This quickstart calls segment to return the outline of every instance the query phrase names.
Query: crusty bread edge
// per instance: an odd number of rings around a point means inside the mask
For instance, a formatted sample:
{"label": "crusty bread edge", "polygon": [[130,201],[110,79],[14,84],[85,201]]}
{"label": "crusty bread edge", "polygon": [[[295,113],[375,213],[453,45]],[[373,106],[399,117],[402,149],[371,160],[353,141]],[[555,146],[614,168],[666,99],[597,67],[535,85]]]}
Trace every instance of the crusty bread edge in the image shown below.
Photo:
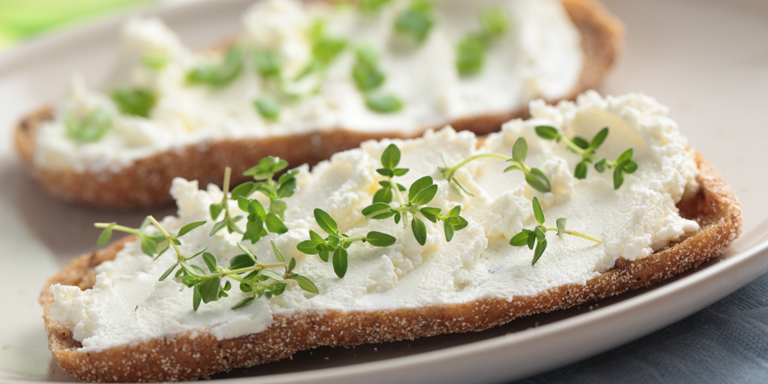
{"label": "crusty bread edge", "polygon": [[553,288],[533,296],[482,299],[462,304],[372,311],[335,311],[302,312],[289,315],[275,315],[271,326],[263,332],[230,339],[218,340],[205,331],[189,331],[94,352],[80,352],[70,330],[56,323],[47,312],[53,299],[49,288],[51,284],[77,285],[84,289],[93,286],[95,279],[94,267],[104,261],[111,260],[129,238],[77,259],[48,281],[40,296],[50,348],[58,364],[66,371],[84,381],[132,382],[192,380],[240,367],[247,367],[285,358],[298,351],[323,346],[339,346],[417,338],[449,333],[476,331],[506,323],[518,317],[565,308],[649,285],[685,271],[721,254],[741,233],[742,225],[741,208],[731,189],[709,164],[698,153],[696,158],[700,171],[698,179],[701,186],[698,194],[678,204],[682,215],[698,221],[703,228],[697,234],[643,259],[631,261],[620,258],[611,269],[583,285],[573,284]]}
{"label": "crusty bread edge", "polygon": [[[116,172],[77,172],[73,169],[55,170],[36,166],[34,162],[35,136],[41,123],[52,118],[52,109],[45,107],[28,116],[19,123],[14,134],[15,146],[24,167],[50,194],[67,201],[111,209],[131,209],[152,207],[170,203],[169,189],[174,176],[199,181],[200,185],[221,184],[222,169],[231,166],[234,184],[246,181],[242,173],[262,158],[271,155],[285,159],[293,166],[306,163],[312,165],[338,152],[357,147],[366,140],[388,138],[404,138],[421,136],[427,128],[443,127],[426,127],[408,134],[398,131],[376,132],[364,132],[342,128],[316,131],[302,134],[231,140],[212,141],[171,150],[138,160],[133,164]],[[596,0],[562,0],[570,17],[582,35],[582,48],[585,54],[585,63],[577,85],[564,99],[573,99],[580,93],[596,87],[606,75],[618,56],[623,38],[623,29],[619,21],[605,10]],[[498,130],[501,124],[514,118],[524,118],[528,116],[527,106],[508,113],[461,119],[449,122],[456,130],[469,130],[481,135]]]}

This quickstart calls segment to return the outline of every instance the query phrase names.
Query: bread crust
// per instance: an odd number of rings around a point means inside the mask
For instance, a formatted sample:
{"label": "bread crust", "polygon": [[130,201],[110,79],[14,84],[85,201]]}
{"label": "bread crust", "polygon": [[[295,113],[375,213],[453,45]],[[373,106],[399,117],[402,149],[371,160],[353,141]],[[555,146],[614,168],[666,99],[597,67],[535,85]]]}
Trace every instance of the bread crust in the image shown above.
{"label": "bread crust", "polygon": [[696,234],[643,259],[631,261],[620,258],[611,269],[587,281],[586,285],[572,284],[553,288],[536,295],[507,298],[488,298],[465,303],[417,308],[365,311],[304,311],[289,315],[276,315],[268,329],[262,332],[220,341],[204,330],[189,331],[92,352],[79,352],[80,343],[74,340],[70,330],[56,323],[48,313],[53,299],[49,288],[51,284],[75,285],[83,289],[91,288],[95,281],[95,266],[113,258],[129,238],[117,242],[106,248],[78,258],[47,282],[40,296],[50,348],[57,363],[66,371],[84,381],[93,382],[140,382],[193,380],[240,367],[247,367],[285,358],[298,351],[324,346],[340,346],[418,338],[448,333],[478,331],[506,323],[518,317],[565,308],[649,285],[683,272],[721,254],[741,233],[742,225],[741,208],[730,187],[703,157],[697,154],[699,192],[678,204],[682,216],[699,222],[701,230]]}
{"label": "bread crust", "polygon": [[[160,206],[171,202],[170,187],[174,177],[200,181],[201,185],[212,183],[221,184],[222,170],[228,166],[232,168],[232,182],[236,184],[248,180],[242,173],[266,156],[278,156],[294,166],[306,163],[312,165],[329,158],[332,154],[357,147],[366,140],[389,138],[408,138],[421,136],[428,128],[441,128],[444,124],[415,131],[409,134],[396,131],[370,133],[341,128],[294,135],[231,140],[209,141],[164,152],[142,159],[116,172],[77,172],[73,169],[55,170],[38,167],[34,163],[36,133],[41,123],[53,118],[51,107],[44,107],[23,119],[17,126],[14,134],[15,146],[24,167],[30,175],[52,195],[67,201],[104,208],[124,210]],[[562,99],[573,99],[582,92],[597,87],[613,65],[619,53],[623,36],[623,28],[619,21],[605,10],[596,0],[562,0],[567,12],[582,36],[582,48],[585,54],[585,61],[577,86]],[[458,130],[469,130],[479,135],[497,131],[503,123],[512,119],[529,117],[526,107],[506,113],[454,120],[446,123]]]}

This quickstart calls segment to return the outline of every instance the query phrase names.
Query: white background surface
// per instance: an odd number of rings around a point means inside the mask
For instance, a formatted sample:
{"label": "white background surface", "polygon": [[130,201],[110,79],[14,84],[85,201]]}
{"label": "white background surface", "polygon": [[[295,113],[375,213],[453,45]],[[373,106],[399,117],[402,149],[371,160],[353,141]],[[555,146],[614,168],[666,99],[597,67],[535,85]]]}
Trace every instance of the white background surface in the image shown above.
{"label": "white background surface", "polygon": [[[232,373],[224,377],[260,377],[247,382],[298,382],[311,377],[314,382],[391,382],[396,380],[458,382],[499,381],[539,372],[588,356],[656,330],[711,303],[763,273],[768,267],[768,256],[757,252],[768,244],[747,249],[767,236],[768,205],[764,202],[768,184],[768,120],[766,116],[768,94],[768,1],[605,0],[606,6],[626,23],[627,35],[624,55],[602,89],[607,95],[644,91],[668,106],[690,143],[721,172],[743,202],[745,225],[744,235],[723,258],[664,286],[593,304],[545,315],[536,316],[484,332],[353,348],[326,348],[297,354],[292,360]],[[125,213],[104,212],[57,202],[45,195],[25,176],[13,155],[11,133],[18,118],[62,94],[70,73],[80,70],[93,85],[104,76],[115,51],[118,23],[109,20],[30,43],[0,57],[0,173],[0,222],[2,315],[0,319],[0,379],[7,381],[17,378],[53,381],[74,381],[54,364],[48,349],[36,295],[46,279],[78,255],[93,249],[98,232],[90,227],[94,221],[116,221],[136,225],[147,212]],[[231,36],[239,27],[237,13],[249,2],[235,1],[197,1],[160,10],[163,17],[192,46],[206,46]],[[264,375],[298,370],[305,372],[272,376]],[[172,208],[151,213],[173,214]]]}

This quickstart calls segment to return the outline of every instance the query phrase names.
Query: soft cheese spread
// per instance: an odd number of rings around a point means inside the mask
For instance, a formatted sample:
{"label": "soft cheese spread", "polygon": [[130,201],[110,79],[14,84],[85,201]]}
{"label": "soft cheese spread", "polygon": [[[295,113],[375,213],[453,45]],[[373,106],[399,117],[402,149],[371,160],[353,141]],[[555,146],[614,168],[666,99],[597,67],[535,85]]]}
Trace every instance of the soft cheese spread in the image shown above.
{"label": "soft cheese spread", "polygon": [[[613,267],[618,258],[637,260],[699,230],[697,223],[680,217],[676,204],[684,195],[697,192],[697,169],[692,153],[665,108],[649,97],[637,94],[604,98],[591,91],[572,101],[550,107],[541,101],[531,102],[531,120],[512,120],[477,148],[478,139],[470,132],[456,132],[449,127],[413,140],[388,140],[364,143],[361,148],[340,153],[310,169],[306,166],[299,167],[297,192],[286,200],[285,224],[291,229],[282,235],[271,233],[257,243],[240,243],[252,250],[262,264],[276,261],[269,242],[273,240],[287,258],[296,257],[297,272],[311,279],[319,289],[319,295],[305,292],[292,283],[282,295],[269,299],[263,297],[240,309],[229,309],[245,297],[235,287],[228,296],[192,311],[192,290],[171,278],[161,282],[157,278],[177,260],[171,250],[155,261],[142,253],[139,242],[127,243],[114,260],[98,265],[96,285],[91,289],[52,285],[54,300],[49,313],[59,323],[72,329],[83,350],[97,350],[182,331],[207,331],[222,339],[263,331],[277,314],[330,309],[361,311],[394,308],[411,308],[469,302],[488,297],[507,298],[536,294],[566,284],[583,284]],[[430,205],[446,210],[460,204],[468,225],[449,242],[444,241],[442,223],[426,223],[429,237],[422,247],[408,228],[391,220],[367,220],[360,211],[370,203],[378,185],[381,154],[390,143],[396,143],[402,151],[400,166],[411,170],[398,181],[408,186],[419,177],[431,174],[439,189]],[[196,181],[176,179],[171,190],[179,208],[177,217],[166,217],[161,224],[173,233],[186,223],[203,220],[207,223],[186,235],[180,249],[188,256],[205,247],[224,265],[241,250],[236,246],[242,235],[220,231],[212,237],[207,235],[214,223],[210,217],[208,205],[221,201],[223,191],[212,185],[201,191]],[[638,169],[615,191],[610,172],[599,173],[591,169],[586,179],[575,179],[572,171],[580,158],[560,143],[539,139],[533,130],[536,125],[551,125],[570,136],[590,137],[607,125],[611,132],[598,154],[614,159],[627,147],[633,148]],[[313,208],[321,208],[334,217],[341,231],[354,237],[375,230],[398,238],[394,245],[376,248],[366,243],[356,243],[349,248],[349,268],[344,278],[337,277],[330,262],[297,251],[297,243],[309,239],[309,229],[323,233],[313,218]],[[551,193],[538,192],[525,183],[520,172],[502,172],[509,163],[496,159],[479,159],[460,169],[455,176],[475,197],[461,192],[440,177],[441,153],[455,164],[472,154],[490,152],[510,155],[515,140],[525,136],[530,148],[526,163],[543,171],[552,183]],[[511,247],[508,240],[523,229],[536,225],[530,199],[540,199],[550,227],[558,217],[566,217],[568,228],[603,239],[602,245],[574,236],[559,237],[548,231],[548,248],[536,265],[531,264],[532,252],[526,247]],[[229,207],[234,214],[243,214],[233,201]],[[206,268],[199,257],[190,262]]]}
{"label": "soft cheese spread", "polygon": [[[575,88],[583,65],[583,55],[580,36],[559,0],[491,0],[477,1],[441,0],[432,2],[434,23],[425,40],[417,45],[405,40],[394,31],[395,19],[413,2],[400,0],[390,2],[375,15],[361,13],[351,6],[332,5],[322,1],[269,0],[256,2],[243,16],[243,31],[234,44],[249,50],[271,50],[282,60],[280,84],[297,100],[281,104],[278,118],[267,119],[254,108],[254,99],[274,91],[275,85],[258,75],[251,55],[246,53],[242,71],[225,87],[210,87],[188,83],[187,76],[195,67],[221,61],[225,52],[194,51],[183,45],[177,35],[156,18],[137,18],[127,23],[123,30],[122,52],[112,75],[100,90],[89,89],[79,77],[73,79],[68,96],[57,106],[54,120],[43,124],[37,137],[36,166],[54,169],[68,168],[80,172],[116,171],[150,155],[184,146],[208,141],[292,134],[321,129],[343,128],[370,131],[411,131],[444,124],[452,119],[513,111],[522,108],[534,98],[556,99],[564,97]],[[456,67],[456,51],[461,39],[481,28],[477,15],[486,10],[500,11],[509,22],[508,29],[487,46],[483,70],[472,76],[460,76]],[[355,50],[364,45],[378,54],[378,65],[386,78],[379,91],[396,95],[403,102],[402,110],[384,114],[369,110],[351,75],[356,58]],[[304,77],[300,76],[311,60],[313,49],[310,37],[314,23],[324,20],[325,35],[346,40],[346,48],[323,70]],[[99,140],[87,142],[73,140],[67,132],[66,120],[69,115],[83,116],[96,109],[108,114],[111,125]],[[117,86],[141,88],[153,93],[156,100],[147,117],[121,113],[108,94]],[[144,62],[148,55],[162,58],[161,66],[149,66]]]}

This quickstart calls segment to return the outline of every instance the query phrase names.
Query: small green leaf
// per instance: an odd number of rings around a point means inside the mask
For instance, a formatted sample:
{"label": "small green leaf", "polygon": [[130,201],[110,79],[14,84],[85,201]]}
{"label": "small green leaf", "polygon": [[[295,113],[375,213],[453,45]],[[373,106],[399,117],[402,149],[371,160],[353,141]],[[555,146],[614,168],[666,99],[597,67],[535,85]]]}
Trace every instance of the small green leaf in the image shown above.
{"label": "small green leaf", "polygon": [[274,233],[283,234],[289,231],[288,229],[279,217],[273,213],[269,213],[266,217],[265,221],[268,231]]}
{"label": "small green leaf", "polygon": [[397,213],[388,204],[384,203],[375,203],[366,207],[362,210],[362,214],[369,219],[385,219],[391,217]]}
{"label": "small green leaf", "polygon": [[73,113],[68,113],[64,121],[67,136],[75,140],[82,142],[95,142],[102,138],[112,126],[112,121],[108,112],[102,108],[98,108],[91,111],[84,116],[80,117]]}
{"label": "small green leaf", "polygon": [[498,36],[507,31],[510,23],[509,17],[503,8],[492,8],[484,10],[480,14],[480,19],[483,31],[483,35],[488,36]]}
{"label": "small green leaf", "polygon": [[376,172],[383,176],[387,177],[391,177],[394,176],[394,170],[386,168],[378,168],[380,169],[376,169]]}
{"label": "small green leaf", "polygon": [[141,246],[142,252],[148,256],[153,256],[157,251],[157,242],[150,237],[145,235],[139,235]]}
{"label": "small green leaf", "polygon": [[320,245],[325,244],[325,240],[317,233],[311,230],[309,231],[311,243],[312,242],[316,245]]}
{"label": "small green leaf", "polygon": [[534,252],[534,256],[532,261],[532,265],[535,265],[540,258],[543,254],[547,246],[547,242],[548,241],[544,240],[543,241],[539,241]]}
{"label": "small green leaf", "polygon": [[504,169],[504,173],[515,170],[520,170],[521,168],[516,164],[514,164]]}
{"label": "small green leaf", "polygon": [[352,72],[352,76],[358,89],[362,92],[370,91],[377,88],[383,84],[386,77],[385,75],[376,64],[369,63],[359,60],[353,65]]}
{"label": "small green leaf", "polygon": [[432,201],[438,190],[438,184],[432,184],[421,190],[414,198],[412,202],[414,205],[418,206],[426,204]]}
{"label": "small green leaf", "polygon": [[215,273],[217,270],[217,262],[216,257],[212,254],[208,252],[204,252],[202,255],[204,261],[210,272]]}
{"label": "small green leaf", "polygon": [[369,94],[365,96],[365,105],[371,110],[375,112],[384,114],[387,113],[391,113],[399,111],[403,108],[404,104],[399,98],[391,94],[381,94],[377,93],[375,94]]}
{"label": "small green leaf", "polygon": [[235,256],[230,259],[230,267],[229,265],[230,270],[234,270],[251,267],[256,264],[254,260],[247,254],[240,254]]}
{"label": "small green leaf", "polygon": [[516,234],[510,239],[509,244],[513,246],[519,247],[527,245],[530,233],[525,231]]}
{"label": "small green leaf", "polygon": [[451,208],[446,216],[449,217],[459,217],[462,208],[461,205],[457,205],[452,208]]}
{"label": "small green leaf", "polygon": [[513,160],[520,163],[524,162],[527,156],[528,150],[527,140],[523,137],[519,137],[514,144],[512,152],[512,156]]}
{"label": "small green leaf", "polygon": [[326,65],[333,61],[347,46],[347,41],[343,39],[334,38],[326,36],[321,36],[314,41],[312,48],[313,57],[322,64]]}
{"label": "small green leaf", "polygon": [[279,184],[277,191],[277,197],[281,198],[285,198],[289,197],[293,195],[297,188],[297,182],[295,178],[290,178],[284,182]]}
{"label": "small green leaf", "polygon": [[527,245],[530,250],[533,250],[536,242],[536,236],[534,232],[533,231],[529,231],[528,234]]}
{"label": "small green leaf", "polygon": [[615,189],[619,189],[623,183],[624,181],[624,176],[623,171],[621,167],[617,166],[614,170],[613,177],[614,187]]}
{"label": "small green leaf", "polygon": [[[230,308],[234,310],[244,306],[248,304],[255,299],[255,296],[249,296],[245,298],[232,307]],[[243,286],[241,283],[241,290]]]}
{"label": "small green leaf", "polygon": [[605,141],[609,132],[609,127],[605,127],[599,131],[593,138],[589,145],[589,149],[593,152]]}
{"label": "small green leaf", "polygon": [[214,64],[210,63],[199,66],[187,73],[186,79],[187,83],[192,84],[208,85],[214,87],[222,87],[228,84],[238,76],[242,69],[245,53],[242,47],[236,46],[232,46],[226,53],[222,61]]}
{"label": "small green leaf", "polygon": [[[232,200],[237,200],[239,201],[241,197],[246,198],[250,196],[256,190],[254,182],[247,182],[242,184],[241,184],[236,187],[231,191],[230,198]],[[247,211],[247,209],[241,206],[241,210]],[[246,201],[250,201],[247,198]]]}
{"label": "small green leaf", "polygon": [[370,231],[366,236],[366,241],[370,244],[377,247],[384,247],[392,245],[396,242],[396,238],[388,234],[383,233],[375,231]]}
{"label": "small green leaf", "polygon": [[111,238],[113,231],[111,227],[108,227],[103,230],[99,236],[97,242],[97,247],[102,247],[106,245],[109,241]]}
{"label": "small green leaf", "polygon": [[210,205],[209,209],[212,220],[216,220],[223,209],[223,204],[219,203],[215,203]]}
{"label": "small green leaf", "polygon": [[329,235],[327,239],[327,245],[329,249],[330,250],[334,250],[338,247],[340,242],[340,238],[337,236],[333,235]]}
{"label": "small green leaf", "polygon": [[181,237],[185,235],[191,231],[205,224],[208,221],[196,221],[198,222],[193,222],[185,225],[180,229],[176,237]]}
{"label": "small green leaf", "polygon": [[220,289],[220,285],[221,277],[216,277],[208,280],[198,285],[200,291],[200,295],[204,303],[206,303],[218,300],[219,296],[218,295]]}
{"label": "small green leaf", "polygon": [[132,115],[147,118],[152,108],[155,104],[156,100],[155,94],[145,89],[137,88],[130,88],[120,87],[113,90],[111,94],[111,97],[122,114]]}
{"label": "small green leaf", "polygon": [[271,245],[276,258],[279,262],[285,262],[285,259],[282,253],[279,249],[275,244],[274,241],[270,240]]}
{"label": "small green leaf", "polygon": [[326,233],[331,234],[338,234],[338,227],[336,221],[332,218],[330,214],[318,208],[314,209],[314,216],[317,223]]}
{"label": "small green leaf", "polygon": [[617,164],[621,163],[625,161],[631,160],[631,159],[633,155],[633,150],[634,149],[630,148],[624,152],[617,158],[616,162]]}
{"label": "small green leaf", "polygon": [[582,161],[577,164],[577,165],[575,169],[574,174],[577,179],[585,179],[587,175],[587,171],[588,169],[586,161]]}
{"label": "small green leaf", "polygon": [[316,247],[319,256],[322,261],[327,262],[329,259],[330,254],[328,249],[326,245],[322,245]]}
{"label": "small green leaf", "polygon": [[194,286],[193,295],[193,311],[197,311],[200,305],[201,301],[201,295],[199,285]]}
{"label": "small green leaf", "polygon": [[158,281],[162,281],[166,279],[173,271],[178,265],[178,261],[177,263],[175,263],[162,274]]}
{"label": "small green leaf", "polygon": [[290,278],[296,281],[299,285],[299,287],[308,292],[316,294],[319,294],[319,291],[316,285],[306,277],[299,275],[295,274]]}
{"label": "small green leaf", "polygon": [[307,254],[313,255],[318,253],[317,245],[313,243],[313,242],[309,240],[306,240],[301,242],[297,245],[297,249],[301,252]]}
{"label": "small green leaf", "polygon": [[215,223],[210,232],[209,231],[209,236],[212,236],[227,225],[227,220],[222,220],[222,221]]}
{"label": "small green leaf", "polygon": [[559,140],[561,136],[556,128],[551,126],[545,126],[536,126],[535,131],[539,137],[548,140]]}
{"label": "small green leaf", "polygon": [[341,247],[336,249],[333,255],[333,265],[335,273],[338,277],[343,278],[346,273],[348,265],[348,254],[345,248]]}
{"label": "small green leaf", "polygon": [[562,238],[565,233],[566,229],[566,218],[558,218],[556,222],[557,230],[557,236],[561,238]]}
{"label": "small green leaf", "polygon": [[360,10],[366,13],[373,14],[379,12],[383,7],[391,2],[391,0],[360,0],[358,3]]}
{"label": "small green leaf", "polygon": [[395,20],[394,28],[397,32],[411,36],[418,42],[423,42],[426,38],[433,25],[432,4],[428,2],[416,0],[412,2],[409,8],[400,13]]}
{"label": "small green leaf", "polygon": [[538,241],[542,241],[546,240],[546,236],[541,226],[537,226],[534,231],[535,236]]}
{"label": "small green leaf", "polygon": [[638,166],[637,163],[631,160],[626,160],[628,161],[623,161],[619,166],[622,170],[625,173],[629,174],[633,173],[637,170]]}
{"label": "small green leaf", "polygon": [[282,276],[273,271],[268,269],[265,269],[260,272],[260,276],[264,276],[277,281],[282,281],[284,280]]}
{"label": "small green leaf", "polygon": [[444,230],[446,241],[449,242],[451,241],[454,235],[454,229],[453,225],[448,222],[444,222]]}
{"label": "small green leaf", "polygon": [[421,191],[429,186],[434,184],[433,179],[429,176],[425,176],[418,179],[410,186],[409,191],[409,202],[413,203],[418,195]]}
{"label": "small green leaf", "polygon": [[[402,176],[408,173],[409,169],[401,168],[397,168],[393,170],[393,175],[396,176]],[[405,189],[402,185],[398,184],[399,190],[404,191],[405,191]]]}
{"label": "small green leaf", "polygon": [[486,47],[484,41],[480,36],[472,35],[466,37],[459,43],[456,54],[455,64],[459,74],[462,77],[474,75],[481,71],[485,63]]}
{"label": "small green leaf", "polygon": [[531,168],[531,171],[525,174],[525,179],[528,184],[533,188],[540,192],[551,192],[551,187],[549,181],[545,174],[538,168]]}
{"label": "small green leaf", "polygon": [[282,64],[282,60],[279,54],[273,50],[263,49],[258,49],[254,51],[254,60],[257,71],[262,77],[266,77],[278,75],[280,72]]}
{"label": "small green leaf", "polygon": [[296,266],[296,261],[294,257],[292,257],[288,265],[287,270],[289,272],[291,272]]}
{"label": "small green leaf", "polygon": [[280,114],[280,105],[277,99],[269,95],[263,95],[254,101],[254,106],[259,113],[264,119],[271,120],[275,120],[279,118]]}
{"label": "small green leaf", "polygon": [[438,216],[441,212],[441,208],[429,207],[425,207],[420,209],[420,211],[425,218],[434,223],[436,223],[438,219],[437,215]]}
{"label": "small green leaf", "polygon": [[414,217],[411,223],[412,229],[414,236],[419,244],[423,246],[426,242],[427,238],[427,231],[425,223],[418,217]]}
{"label": "small green leaf", "polygon": [[388,203],[392,201],[394,196],[391,188],[386,187],[378,190],[374,195],[373,199],[373,203]]}
{"label": "small green leaf", "polygon": [[401,153],[397,145],[393,144],[389,144],[383,152],[381,156],[381,160],[382,166],[389,169],[393,169],[399,164],[401,157]]}
{"label": "small green leaf", "polygon": [[602,158],[596,162],[594,166],[594,167],[597,171],[601,173],[605,170],[607,162],[606,158]]}
{"label": "small green leaf", "polygon": [[544,224],[545,220],[545,218],[542,207],[541,206],[537,197],[533,197],[532,203],[534,215],[536,219],[539,224]]}
{"label": "small green leaf", "polygon": [[578,147],[582,149],[587,150],[589,147],[589,142],[587,142],[584,138],[577,136],[572,139],[573,143]]}
{"label": "small green leaf", "polygon": [[274,174],[286,168],[288,165],[287,161],[271,156],[260,159],[259,164],[247,170],[243,175],[248,176],[252,176],[256,181],[271,179]]}

